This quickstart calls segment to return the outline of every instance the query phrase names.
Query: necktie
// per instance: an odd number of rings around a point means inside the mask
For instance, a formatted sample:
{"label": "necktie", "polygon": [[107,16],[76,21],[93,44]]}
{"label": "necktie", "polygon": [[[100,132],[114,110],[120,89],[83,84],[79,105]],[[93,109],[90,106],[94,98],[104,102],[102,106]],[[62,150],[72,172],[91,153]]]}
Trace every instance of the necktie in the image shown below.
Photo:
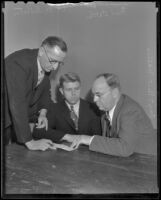
{"label": "necktie", "polygon": [[72,120],[73,120],[73,121],[75,125],[75,129],[78,130],[78,117],[75,112],[74,109],[73,105],[71,105],[70,115]]}
{"label": "necktie", "polygon": [[105,119],[106,132],[106,136],[108,137],[112,136],[110,134],[111,128],[110,119],[109,112],[106,112],[105,114],[104,121]]}

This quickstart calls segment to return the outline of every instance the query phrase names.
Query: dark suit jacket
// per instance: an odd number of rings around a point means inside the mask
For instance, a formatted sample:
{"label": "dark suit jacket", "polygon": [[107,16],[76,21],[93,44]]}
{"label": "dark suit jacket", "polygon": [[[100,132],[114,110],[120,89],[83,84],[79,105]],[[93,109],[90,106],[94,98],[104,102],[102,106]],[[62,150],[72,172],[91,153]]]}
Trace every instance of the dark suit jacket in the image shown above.
{"label": "dark suit jacket", "polygon": [[30,141],[32,137],[29,126],[29,121],[36,120],[32,117],[42,108],[48,109],[48,105],[50,100],[50,82],[48,76],[45,75],[43,80],[37,88],[36,86],[38,79],[38,70],[37,61],[38,49],[34,49],[32,50],[28,49],[25,49],[14,52],[5,59],[5,119],[5,128],[11,125],[14,127],[16,134],[18,142],[23,143]]}
{"label": "dark suit jacket", "polygon": [[78,131],[75,130],[74,124],[71,118],[70,117],[70,112],[65,102],[63,101],[56,103],[52,103],[52,104],[47,115],[48,119],[49,127],[48,132],[43,129],[34,129],[33,136],[36,139],[45,138],[50,139],[55,142],[59,142],[65,134],[79,134],[90,135],[94,135],[96,134],[101,135],[101,124],[100,119],[95,113],[92,108],[92,104],[91,104],[86,101],[82,99],[80,101],[79,114],[78,127]]}
{"label": "dark suit jacket", "polygon": [[115,155],[120,156],[128,156],[135,152],[149,154],[157,154],[157,135],[153,128],[151,121],[145,112],[139,104],[126,95],[122,95],[120,99],[115,108],[113,117],[112,122],[112,128],[111,132],[112,136],[111,138],[103,136],[94,136],[94,137],[90,145],[90,150],[101,152],[107,154]]}

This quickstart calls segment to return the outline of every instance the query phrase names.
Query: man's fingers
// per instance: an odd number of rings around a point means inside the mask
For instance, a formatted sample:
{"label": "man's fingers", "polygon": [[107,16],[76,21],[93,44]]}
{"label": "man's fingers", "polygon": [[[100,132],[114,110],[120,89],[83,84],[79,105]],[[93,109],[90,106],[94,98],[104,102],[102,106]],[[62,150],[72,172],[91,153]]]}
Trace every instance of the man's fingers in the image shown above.
{"label": "man's fingers", "polygon": [[67,146],[63,144],[56,144],[56,148],[59,148],[67,151],[71,151],[75,149],[71,148],[71,146]]}
{"label": "man's fingers", "polygon": [[54,150],[58,149],[53,145],[49,145],[49,147],[47,148]]}
{"label": "man's fingers", "polygon": [[80,143],[80,141],[78,139],[76,140],[71,144],[71,148],[77,149],[79,147]]}

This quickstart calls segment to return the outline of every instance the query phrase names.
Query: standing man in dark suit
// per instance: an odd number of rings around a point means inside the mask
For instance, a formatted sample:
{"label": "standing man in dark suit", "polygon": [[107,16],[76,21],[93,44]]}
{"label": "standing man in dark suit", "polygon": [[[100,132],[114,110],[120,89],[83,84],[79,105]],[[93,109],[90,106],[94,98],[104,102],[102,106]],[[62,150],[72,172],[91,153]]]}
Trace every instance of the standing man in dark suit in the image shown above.
{"label": "standing man in dark suit", "polygon": [[63,140],[71,140],[76,136],[74,135],[79,135],[84,134],[92,136],[95,134],[95,135],[99,135],[101,132],[101,123],[100,119],[95,113],[93,110],[92,106],[93,105],[88,102],[80,98],[81,84],[81,83],[80,79],[78,75],[74,73],[69,73],[62,75],[60,78],[60,87],[59,89],[64,99],[61,101],[57,103],[53,103],[50,107],[50,111],[47,113],[47,117],[49,122],[49,126],[48,130],[43,129],[35,128],[33,132],[33,136],[35,139],[39,139],[43,138],[50,139],[54,142],[60,142]]}
{"label": "standing man in dark suit", "polygon": [[92,136],[82,135],[78,136],[72,141],[71,149],[76,148],[81,144],[89,145],[90,150],[112,155],[125,157],[130,155],[135,152],[140,153],[157,155],[157,135],[153,128],[151,121],[141,106],[136,102],[125,94],[121,94],[121,89],[119,80],[117,76],[114,74],[107,73],[98,75],[93,84],[92,90],[94,97],[94,102],[96,103],[100,110],[105,111],[105,113],[102,117],[102,136]]}
{"label": "standing man in dark suit", "polygon": [[50,36],[45,39],[42,43],[39,49],[23,49],[15,52],[9,55],[5,60],[5,101],[5,127],[4,136],[8,143],[10,134],[13,134],[13,130],[15,133],[17,142],[22,143],[26,145],[28,149],[33,150],[45,150],[49,148],[52,143],[50,140],[46,140],[44,139],[35,141],[32,137],[32,131],[33,127],[36,122],[38,127],[43,127],[48,128],[48,122],[46,116],[48,110],[49,102],[51,101],[50,92],[50,84],[49,75],[51,71],[56,70],[62,64],[67,52],[67,45],[62,39],[58,37]]}

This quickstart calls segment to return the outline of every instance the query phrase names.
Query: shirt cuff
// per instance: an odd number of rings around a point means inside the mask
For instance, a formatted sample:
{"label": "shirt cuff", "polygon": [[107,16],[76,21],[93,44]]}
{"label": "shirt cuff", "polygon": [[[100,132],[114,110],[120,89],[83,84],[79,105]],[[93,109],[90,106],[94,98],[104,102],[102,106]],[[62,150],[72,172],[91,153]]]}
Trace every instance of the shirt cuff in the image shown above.
{"label": "shirt cuff", "polygon": [[94,137],[93,135],[90,140],[89,145],[90,145]]}

